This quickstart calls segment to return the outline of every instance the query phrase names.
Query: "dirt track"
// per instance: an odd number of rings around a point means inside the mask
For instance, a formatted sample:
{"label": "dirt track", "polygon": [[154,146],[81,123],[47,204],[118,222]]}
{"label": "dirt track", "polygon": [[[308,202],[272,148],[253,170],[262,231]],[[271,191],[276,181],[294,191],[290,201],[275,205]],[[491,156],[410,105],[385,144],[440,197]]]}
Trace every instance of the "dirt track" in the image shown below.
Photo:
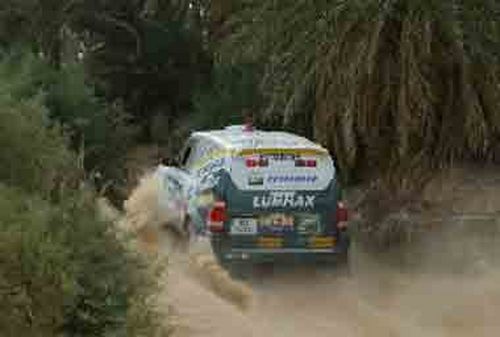
{"label": "dirt track", "polygon": [[413,272],[405,273],[371,261],[365,256],[358,256],[357,267],[352,276],[346,277],[326,273],[322,274],[310,269],[277,271],[263,275],[252,282],[252,304],[247,312],[243,312],[233,305],[221,299],[195,279],[189,277],[178,269],[171,275],[168,294],[180,316],[181,328],[176,336],[330,336],[334,335],[353,336],[499,336],[500,324],[497,317],[500,307],[500,273],[491,271],[466,275],[447,272]]}
{"label": "dirt track", "polygon": [[[432,220],[440,229],[410,253],[406,252],[406,262],[399,261],[397,252],[391,256],[374,258],[355,246],[352,262],[352,275],[346,276],[313,268],[286,268],[282,270],[268,270],[255,275],[248,283],[252,293],[244,293],[250,301],[247,311],[221,297],[224,287],[213,290],[205,279],[193,275],[187,256],[172,252],[172,238],[164,233],[160,235],[159,244],[160,250],[171,257],[167,290],[164,300],[173,306],[178,315],[174,337],[192,336],[277,336],[385,336],[500,336],[500,275],[499,260],[500,244],[498,215],[500,210],[500,181],[495,180],[496,172],[483,172],[478,180],[476,171],[464,171],[436,186],[429,192],[433,199],[447,199],[448,209],[440,218]],[[202,245],[196,249],[210,259],[208,248]],[[222,273],[211,265],[209,273]]]}

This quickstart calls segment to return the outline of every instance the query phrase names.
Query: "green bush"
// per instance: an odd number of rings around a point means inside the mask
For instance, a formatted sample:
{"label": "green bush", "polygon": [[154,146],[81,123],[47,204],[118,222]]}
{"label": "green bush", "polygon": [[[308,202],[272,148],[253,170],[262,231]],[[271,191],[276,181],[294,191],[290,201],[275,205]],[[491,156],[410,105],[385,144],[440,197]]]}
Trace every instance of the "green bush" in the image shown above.
{"label": "green bush", "polygon": [[49,232],[49,226],[51,214],[49,205],[43,201],[30,198],[14,190],[4,187],[0,187],[0,252],[0,319],[0,330],[4,336],[53,336],[57,334],[58,328],[62,326],[64,321],[64,311],[65,289],[69,288],[69,275],[66,264],[69,260],[67,248]]}
{"label": "green bush", "polygon": [[36,191],[45,195],[56,186],[58,179],[69,174],[72,156],[65,147],[65,143],[58,127],[50,127],[46,112],[38,99],[33,99],[14,102],[4,93],[0,92],[0,163],[0,181],[30,191]]}
{"label": "green bush", "polygon": [[[128,336],[127,330],[138,327],[129,325],[130,311],[134,309],[131,302],[139,296],[147,297],[154,294],[157,289],[154,279],[146,277],[149,269],[145,261],[127,249],[125,243],[117,239],[111,225],[100,219],[92,194],[82,196],[81,192],[66,198],[64,202],[55,209],[52,227],[56,228],[66,246],[72,248],[67,261],[70,267],[72,278],[72,292],[66,296],[64,331],[71,336]],[[151,331],[155,328],[151,320]],[[142,310],[150,312],[146,306]]]}
{"label": "green bush", "polygon": [[[99,171],[105,181],[121,183],[125,176],[124,162],[127,151],[134,141],[139,130],[131,124],[131,117],[127,114],[119,103],[107,104],[95,94],[94,89],[87,82],[83,64],[70,64],[64,65],[59,69],[54,69],[34,55],[21,50],[11,52],[0,58],[0,95],[12,102],[32,101],[34,96],[38,97],[37,103],[45,107],[45,124],[56,124],[63,125],[71,150],[83,155],[82,165],[88,172]],[[4,123],[5,127],[9,125]]]}
{"label": "green bush", "polygon": [[[87,188],[76,160],[77,156],[69,150],[61,128],[49,117],[50,111],[45,106],[46,96],[37,94],[43,87],[19,68],[19,76],[0,77],[0,190],[0,335],[8,337],[13,336],[163,336],[163,330],[149,301],[156,295],[158,279],[149,263],[129,248],[126,240],[117,237],[112,224],[102,219],[97,209],[95,194]],[[11,71],[0,63],[0,72]],[[116,106],[108,110],[121,111]],[[29,61],[27,67],[33,66],[34,62]],[[25,86],[31,80],[34,84]]]}
{"label": "green bush", "polygon": [[46,105],[49,110],[51,119],[63,124],[71,131],[72,146],[74,149],[83,150],[85,155],[85,168],[89,171],[98,170],[109,179],[120,179],[124,176],[123,164],[126,152],[134,140],[139,128],[132,126],[131,116],[125,112],[121,104],[115,103],[106,105],[102,99],[96,96],[93,88],[86,83],[86,77],[83,66],[79,64],[71,64],[64,67],[56,73],[53,80],[49,82],[46,91]]}
{"label": "green bush", "polygon": [[161,328],[156,324],[153,311],[146,306],[148,300],[158,289],[148,266],[144,260],[130,252],[122,242],[118,240],[110,229],[110,225],[99,218],[92,195],[80,192],[70,193],[62,204],[55,205],[4,186],[0,186],[0,264],[2,271],[0,275],[0,330],[8,336],[54,336],[58,335],[75,336],[111,336],[150,335]]}

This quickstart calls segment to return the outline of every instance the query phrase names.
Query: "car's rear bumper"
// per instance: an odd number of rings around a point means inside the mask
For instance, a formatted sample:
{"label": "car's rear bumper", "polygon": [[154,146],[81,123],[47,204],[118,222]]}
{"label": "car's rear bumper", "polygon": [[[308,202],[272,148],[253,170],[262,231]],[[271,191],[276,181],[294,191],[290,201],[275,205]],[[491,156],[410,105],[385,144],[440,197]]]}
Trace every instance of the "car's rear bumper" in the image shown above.
{"label": "car's rear bumper", "polygon": [[249,247],[242,248],[236,247],[232,247],[222,240],[212,240],[212,246],[218,258],[222,262],[236,261],[261,262],[299,261],[314,261],[323,260],[327,261],[331,260],[335,260],[340,257],[344,258],[349,249],[350,241],[348,237],[344,236],[342,240],[338,240],[334,248],[309,248],[293,247],[271,248]]}
{"label": "car's rear bumper", "polygon": [[231,249],[233,250],[223,253],[221,256],[224,262],[231,261],[246,261],[254,263],[265,262],[277,262],[300,261],[309,262],[307,261],[331,260],[335,260],[338,256],[347,253],[344,251],[337,251],[317,249],[281,249],[277,250],[263,249]]}

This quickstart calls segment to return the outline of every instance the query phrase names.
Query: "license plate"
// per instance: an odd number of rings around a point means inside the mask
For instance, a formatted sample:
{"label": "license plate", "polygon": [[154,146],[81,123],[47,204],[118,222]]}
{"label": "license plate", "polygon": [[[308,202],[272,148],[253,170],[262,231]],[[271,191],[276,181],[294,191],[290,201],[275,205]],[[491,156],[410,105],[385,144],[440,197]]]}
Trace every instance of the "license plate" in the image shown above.
{"label": "license plate", "polygon": [[231,234],[244,235],[253,235],[257,233],[257,221],[256,219],[244,218],[236,218],[238,219],[233,219],[231,229]]}

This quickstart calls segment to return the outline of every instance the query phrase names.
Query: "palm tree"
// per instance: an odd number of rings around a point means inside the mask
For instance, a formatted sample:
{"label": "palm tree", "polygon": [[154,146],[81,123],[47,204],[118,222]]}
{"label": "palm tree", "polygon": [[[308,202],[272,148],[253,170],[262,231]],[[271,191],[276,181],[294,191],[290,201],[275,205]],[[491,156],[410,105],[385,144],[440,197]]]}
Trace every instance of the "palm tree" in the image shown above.
{"label": "palm tree", "polygon": [[335,153],[342,168],[346,171],[365,168],[386,168],[413,161],[436,164],[447,163],[455,159],[470,157],[492,160],[500,138],[500,74],[499,70],[500,24],[496,16],[500,8],[500,2],[492,0],[281,0],[262,1],[240,1],[240,5],[230,18],[231,36],[224,41],[220,51],[224,62],[261,61],[266,71],[260,85],[268,100],[267,109],[261,112],[263,118],[279,117],[283,125],[290,125],[302,115],[308,115],[315,137]]}

